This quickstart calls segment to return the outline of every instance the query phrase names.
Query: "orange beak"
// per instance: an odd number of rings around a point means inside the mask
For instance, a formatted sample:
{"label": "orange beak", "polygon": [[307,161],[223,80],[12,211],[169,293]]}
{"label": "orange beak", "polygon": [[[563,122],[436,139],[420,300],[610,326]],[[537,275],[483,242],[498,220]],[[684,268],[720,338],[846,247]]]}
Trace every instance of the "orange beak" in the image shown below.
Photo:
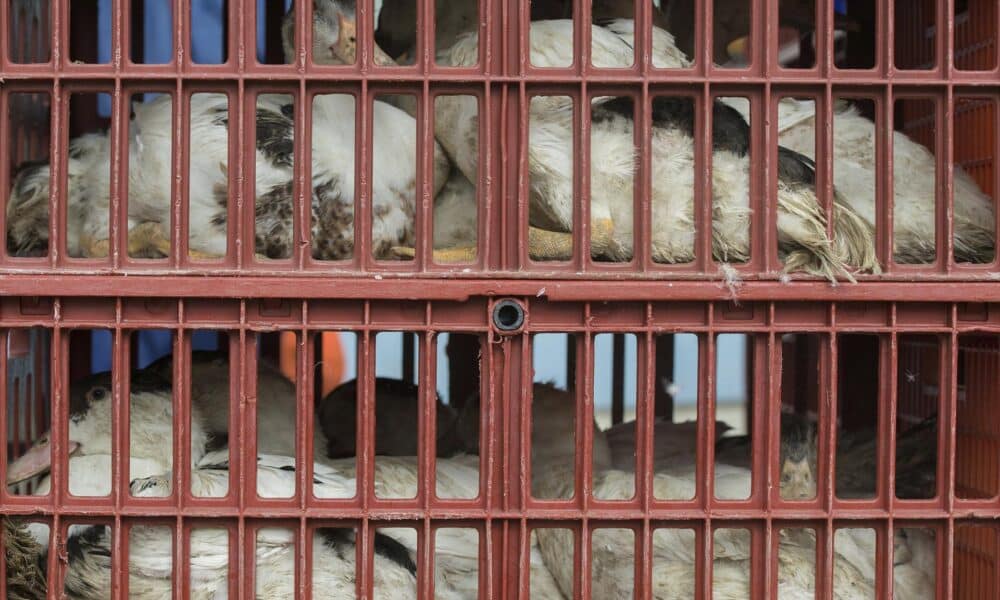
{"label": "orange beak", "polygon": [[[333,56],[344,64],[355,64],[357,55],[357,29],[356,22],[347,18],[341,12],[339,16],[339,34],[337,42],[330,46],[330,50]],[[374,52],[373,61],[376,66],[394,66],[398,64],[382,50],[377,44],[373,44]]]}

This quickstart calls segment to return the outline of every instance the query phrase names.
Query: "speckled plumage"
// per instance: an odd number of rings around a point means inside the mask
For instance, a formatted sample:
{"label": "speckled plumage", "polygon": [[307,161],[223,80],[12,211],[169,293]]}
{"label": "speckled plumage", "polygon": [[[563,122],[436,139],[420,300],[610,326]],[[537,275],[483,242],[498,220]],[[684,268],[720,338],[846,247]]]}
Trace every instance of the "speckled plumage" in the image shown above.
{"label": "speckled plumage", "polygon": [[[313,106],[312,190],[308,193],[312,256],[318,260],[342,260],[353,256],[355,173],[354,166],[355,108],[352,96],[316,95]],[[226,254],[229,198],[228,163],[229,119],[227,97],[217,94],[198,94],[191,96],[189,247],[201,257],[220,257]],[[290,96],[261,95],[256,109],[255,204],[255,252],[269,258],[291,258],[298,244],[293,238],[293,124]],[[372,160],[377,164],[372,177],[372,245],[376,258],[388,258],[392,246],[412,243],[416,192],[416,122],[402,111],[378,100],[373,105],[374,121]],[[170,223],[171,197],[170,157],[173,134],[171,99],[163,97],[135,106],[129,149],[129,230],[142,223],[154,223],[165,233]],[[105,134],[91,134],[73,141],[69,164],[67,247],[70,256],[91,256],[95,240],[107,239],[109,228],[110,158]],[[19,256],[44,253],[48,240],[49,182],[48,165],[41,164],[24,167],[13,182],[11,199],[7,206],[9,249]],[[436,147],[431,190],[435,195],[447,180],[448,161]],[[164,234],[158,245],[143,250],[139,255],[162,256],[170,241]]]}

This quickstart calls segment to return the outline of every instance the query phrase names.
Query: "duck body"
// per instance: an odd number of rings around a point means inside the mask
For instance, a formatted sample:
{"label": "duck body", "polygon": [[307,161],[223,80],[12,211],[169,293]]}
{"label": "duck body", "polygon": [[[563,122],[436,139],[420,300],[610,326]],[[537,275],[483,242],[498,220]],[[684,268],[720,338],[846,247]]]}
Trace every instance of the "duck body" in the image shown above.
{"label": "duck body", "polygon": [[[897,130],[892,136],[893,155],[893,215],[894,257],[897,262],[911,264],[928,263],[936,260],[936,158],[928,149]],[[854,104],[840,100],[833,108],[833,182],[843,198],[857,214],[874,226],[877,219],[875,202],[877,173],[876,150],[879,134],[872,120],[862,115]],[[954,197],[953,205],[955,261],[985,264],[993,259],[995,248],[995,208],[992,201],[960,166],[952,164]],[[783,97],[778,104],[778,123],[779,143],[812,159],[816,156],[815,101]],[[749,103],[743,98],[726,98],[726,102],[745,115],[749,116]]]}
{"label": "duck body", "polygon": [[[171,532],[163,528],[138,526],[132,528],[129,537],[129,596],[135,598],[167,600],[172,597],[173,572],[172,565],[173,549]],[[81,529],[68,539],[69,559],[66,580],[67,595],[71,598],[104,598],[111,588],[110,538],[108,529],[102,526]],[[355,541],[353,530],[319,529],[312,535],[313,587],[325,596],[336,598],[354,597],[356,589]],[[256,598],[294,597],[296,588],[296,537],[293,530],[265,527],[256,530],[254,588]],[[191,534],[189,555],[192,599],[215,600],[228,597],[230,564],[228,531],[222,529],[196,528]],[[374,533],[374,589],[377,597],[395,600],[416,598],[416,566],[398,543],[380,533]],[[259,455],[257,469],[258,482],[275,495],[288,496],[295,490],[297,474],[284,456]],[[225,485],[229,478],[227,451],[208,453],[192,475],[192,493],[205,496]],[[169,475],[132,480],[131,490],[134,496],[161,496],[169,487]],[[313,482],[319,486],[353,491],[354,482],[321,465],[315,465]]]}
{"label": "duck body", "polygon": [[[352,256],[354,240],[355,146],[353,97],[341,94],[316,95],[313,106],[313,136],[310,203],[312,254],[316,260],[341,260]],[[128,182],[129,204],[130,255],[137,256],[161,256],[169,252],[169,239],[164,233],[170,224],[172,188],[169,157],[174,134],[172,101],[166,95],[149,102],[136,104],[130,131]],[[224,257],[227,250],[229,136],[229,102],[223,94],[194,94],[190,104],[191,139],[189,185],[190,248],[194,257]],[[291,95],[259,95],[256,108],[255,195],[255,252],[269,258],[290,258],[293,250],[293,175],[294,124]],[[412,242],[416,191],[416,122],[404,112],[378,100],[372,106],[374,122],[371,158],[376,165],[372,180],[372,241],[374,256],[384,256],[393,245]],[[110,158],[106,134],[92,134],[70,143],[67,250],[72,257],[106,255],[109,226]],[[22,169],[15,180],[8,208],[8,234],[13,252],[29,255],[46,246],[48,237],[49,165],[35,164]],[[435,195],[447,178],[447,161],[436,146],[433,189]]]}
{"label": "duck body", "polygon": [[[833,276],[848,275],[850,270],[875,271],[873,230],[838,199],[835,210],[835,240],[826,238],[825,217],[815,198],[813,162],[785,148],[779,152],[778,219],[779,245],[788,268]],[[694,110],[687,99],[657,97],[653,99],[652,169],[652,258],[659,263],[686,263],[695,259],[694,204],[695,177]],[[637,151],[631,102],[600,96],[591,100],[591,201],[592,256],[611,261],[630,260],[634,253],[633,219],[619,216],[633,214]],[[574,114],[569,97],[552,96],[532,99],[529,113],[527,166],[530,173],[530,224],[546,231],[571,232],[576,195],[574,188]],[[718,102],[713,107],[712,220],[713,256],[721,262],[744,262],[749,259],[750,219],[749,127],[736,111]],[[479,154],[475,142],[477,101],[473,98],[451,95],[437,100],[436,136],[459,170],[472,178]],[[559,66],[572,50],[572,20],[532,22],[530,59],[535,67]],[[618,20],[605,27],[592,26],[592,59],[600,67],[629,67],[632,63],[634,23]],[[456,66],[471,66],[477,57],[478,39],[470,32],[442,55],[442,62]],[[653,38],[655,62],[670,66],[688,65],[668,33],[658,30]],[[556,258],[567,258],[564,246]]]}

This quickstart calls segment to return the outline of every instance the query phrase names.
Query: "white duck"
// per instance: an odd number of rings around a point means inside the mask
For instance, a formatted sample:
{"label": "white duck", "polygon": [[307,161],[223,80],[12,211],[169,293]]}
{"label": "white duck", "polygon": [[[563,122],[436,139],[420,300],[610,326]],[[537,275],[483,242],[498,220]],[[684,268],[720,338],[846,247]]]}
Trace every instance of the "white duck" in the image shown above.
{"label": "white duck", "polygon": [[[905,133],[894,131],[892,137],[893,159],[893,218],[894,254],[897,263],[932,263],[936,258],[935,157],[925,146],[912,140]],[[848,204],[869,223],[875,224],[876,146],[879,134],[873,121],[862,115],[854,105],[845,101],[837,101],[833,111],[833,182]],[[995,222],[993,201],[959,165],[952,165],[954,192],[954,249],[956,262],[984,263],[993,260],[995,245]],[[779,143],[814,160],[816,151],[815,101],[783,97],[778,105],[778,123]],[[725,101],[747,117],[750,105],[744,98],[729,98]]]}
{"label": "white duck", "polygon": [[[575,400],[571,393],[535,385],[532,403],[532,478],[536,497],[565,498],[573,492],[574,415]],[[695,548],[689,529],[662,529],[653,539],[652,597],[661,600],[693,598],[697,581]],[[634,593],[634,540],[615,529],[599,528],[591,531],[592,595],[596,598],[632,598]],[[740,529],[719,529],[713,533],[713,597],[734,598],[750,597],[751,537]],[[871,597],[875,586],[875,537],[872,530],[852,530],[836,547],[835,568],[838,583],[834,598],[848,600]],[[811,530],[781,532],[778,580],[781,599],[814,598],[815,540]],[[895,541],[895,562],[896,600],[925,597],[917,591],[922,584],[933,590],[933,542],[923,530],[913,535],[897,530]],[[593,495],[602,499],[626,499],[633,495],[635,473],[612,468],[606,436],[595,427],[593,458],[594,470]],[[571,595],[574,586],[573,535],[568,529],[536,529],[543,558],[564,594]],[[695,464],[678,464],[670,460],[654,474],[653,493],[656,498],[693,498],[696,494]],[[751,470],[729,465],[716,465],[716,497],[734,499],[746,498],[750,493]],[[918,577],[918,583],[906,583],[905,577]]]}
{"label": "white duck", "polygon": [[[131,379],[130,410],[130,474],[134,477],[143,477],[162,473],[171,469],[173,434],[172,412],[173,408],[170,382],[152,373],[141,373]],[[111,373],[99,373],[74,383],[70,388],[68,431],[68,453],[73,456],[100,455],[110,456],[112,452],[112,419],[113,401]],[[48,472],[51,466],[50,432],[46,432],[27,453],[7,465],[7,484],[11,485]],[[104,496],[111,492],[110,469],[102,475],[91,472],[78,479],[71,474],[69,489],[72,494]],[[202,458],[209,439],[196,406],[192,407],[191,415],[192,467]],[[46,478],[35,491],[36,495],[48,493],[49,483]]]}
{"label": "white duck", "polygon": [[[173,403],[168,382],[148,369],[133,376],[130,412],[134,433],[130,449],[132,477],[146,479],[138,488],[133,484],[132,493],[140,488],[144,496],[168,495],[172,481],[169,461],[162,449],[172,446]],[[100,374],[84,384],[75,386],[71,395],[70,439],[77,443],[77,456],[71,457],[70,488],[80,481],[87,487],[80,493],[100,495],[110,492],[111,458],[110,414],[111,398],[109,374]],[[469,544],[470,531],[459,528],[442,529],[436,540],[440,549],[437,589],[452,598],[468,597],[462,590],[475,589],[478,579],[478,544]],[[204,418],[197,403],[193,402],[191,409],[192,456],[195,469],[192,475],[191,492],[196,495],[225,493],[229,482],[227,449],[205,453],[209,441]],[[418,458],[378,456],[375,462],[375,488],[377,496],[385,498],[406,498],[415,496],[419,479]],[[480,488],[479,456],[458,456],[451,459],[437,459],[437,495],[443,498],[475,498]],[[329,459],[324,456],[315,466],[312,493],[321,498],[353,498],[357,463],[354,458]],[[295,459],[289,456],[264,455],[258,463],[269,467],[265,478],[258,479],[257,490],[262,497],[290,497],[295,489]],[[551,592],[541,598],[561,598],[538,556],[532,564],[533,589]],[[410,529],[387,529],[383,532],[394,537],[416,558],[417,543]],[[213,360],[193,362],[208,368],[206,381],[223,373],[228,377],[228,368]],[[28,468],[15,462],[7,473],[28,473]],[[228,420],[222,419],[219,425],[228,425]],[[149,387],[150,393],[139,393]]]}
{"label": "white duck", "polygon": [[[257,422],[257,452],[263,454],[294,456],[296,433],[296,387],[276,366],[266,359],[260,358],[257,362],[256,394]],[[192,404],[197,406],[213,445],[226,445],[230,426],[230,363],[226,353],[206,351],[196,351],[191,354],[190,380]],[[167,355],[145,368],[167,379],[173,379],[173,355]],[[313,441],[316,459],[322,459],[328,442],[321,427],[313,427]]]}
{"label": "white duck", "polygon": [[[794,152],[778,149],[778,240],[787,270],[802,270],[830,277],[849,276],[854,270],[877,271],[872,230],[838,198],[835,207],[835,236],[832,242],[826,236],[825,218],[815,198],[813,163]],[[572,219],[574,203],[572,134],[575,124],[567,97],[549,97],[531,102],[527,164],[531,175],[531,203],[529,252],[534,259],[569,259],[572,254]],[[687,101],[658,96],[653,102],[653,142],[652,255],[656,262],[670,263],[691,262],[694,258],[694,111]],[[616,220],[616,216],[632,213],[636,157],[631,104],[606,97],[593,100],[591,119],[591,245],[594,258],[629,260],[634,252],[631,218]],[[713,108],[713,253],[716,260],[740,262],[749,259],[749,128],[736,112],[717,102]],[[471,178],[475,177],[478,159],[476,99],[465,96],[444,96],[437,99],[436,136],[460,170]],[[531,30],[531,64],[542,67],[565,63],[573,51],[571,21],[534,21]],[[592,62],[603,67],[626,67],[632,63],[632,21],[616,21],[605,27],[592,27]],[[471,66],[477,59],[478,36],[471,32],[442,54],[439,62],[456,66]],[[668,33],[658,30],[654,38],[654,54],[676,62],[684,61]]]}
{"label": "white duck", "polygon": [[[353,98],[342,94],[316,95],[312,115],[313,125],[311,217],[312,257],[319,260],[341,260],[352,256],[354,241],[354,132],[355,108]],[[129,253],[134,256],[166,256],[170,249],[171,182],[169,157],[174,134],[171,98],[165,96],[135,106],[129,148]],[[190,251],[195,258],[217,258],[226,255],[229,189],[226,162],[229,140],[228,100],[221,94],[194,94],[190,101]],[[270,258],[288,258],[293,252],[293,124],[291,96],[259,95],[256,113],[256,228],[255,252]],[[413,151],[417,144],[415,120],[404,112],[382,101],[372,105],[373,117],[379,124],[373,131],[372,161],[392,168],[375,168],[372,184],[372,250],[375,257],[388,257],[392,246],[413,240],[416,174]],[[70,142],[66,244],[70,256],[96,257],[108,255],[110,158],[107,136],[92,134]],[[36,162],[21,169],[15,178],[7,206],[8,240],[11,251],[20,255],[43,254],[48,244],[50,165]],[[447,160],[435,146],[433,193],[440,191],[448,172]]]}
{"label": "white duck", "polygon": [[[171,533],[163,528],[139,526],[132,529],[129,538],[129,596],[151,600],[172,598],[174,552]],[[73,598],[104,598],[111,589],[110,538],[104,525],[75,531],[67,541],[69,561],[66,576],[66,592]],[[354,531],[340,529],[318,529],[312,537],[313,587],[321,595],[337,598],[354,596],[356,583]],[[255,598],[294,597],[296,588],[295,560],[298,554],[293,531],[279,528],[261,528],[256,537]],[[208,600],[226,598],[228,593],[230,566],[228,535],[224,529],[198,529],[192,532],[190,544],[190,570],[192,598]],[[408,552],[396,541],[380,532],[374,532],[374,591],[377,597],[395,600],[416,598],[416,568]],[[275,495],[287,496],[294,490],[297,477],[293,460],[278,456],[262,455],[258,457],[257,479]],[[209,453],[192,473],[192,492],[203,495],[225,486],[228,480],[228,451]],[[354,488],[354,483],[332,469],[314,465],[314,484],[331,488],[331,496]],[[161,496],[171,488],[169,475],[132,480],[131,490],[134,496]]]}

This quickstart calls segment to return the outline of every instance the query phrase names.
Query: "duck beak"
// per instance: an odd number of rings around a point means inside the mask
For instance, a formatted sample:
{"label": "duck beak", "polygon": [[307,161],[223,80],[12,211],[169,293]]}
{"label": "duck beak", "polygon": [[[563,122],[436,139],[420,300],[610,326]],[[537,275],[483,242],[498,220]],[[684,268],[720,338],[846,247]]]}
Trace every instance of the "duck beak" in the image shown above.
{"label": "duck beak", "polygon": [[[51,467],[51,449],[48,441],[34,445],[28,452],[18,458],[8,465],[6,481],[8,485],[13,485],[48,472]],[[71,455],[80,447],[77,442],[69,441],[69,454]]]}
{"label": "duck beak", "polygon": [[734,40],[727,45],[727,53],[730,58],[734,60],[743,60],[747,55],[747,51],[749,43],[749,36],[745,36]]}
{"label": "duck beak", "polygon": [[[345,64],[354,64],[356,60],[357,48],[357,30],[356,21],[345,17],[343,13],[339,13],[339,34],[337,42],[330,46],[330,50],[334,57]],[[396,66],[396,62],[383,51],[378,45],[374,43],[374,50],[373,63],[379,66]]]}

